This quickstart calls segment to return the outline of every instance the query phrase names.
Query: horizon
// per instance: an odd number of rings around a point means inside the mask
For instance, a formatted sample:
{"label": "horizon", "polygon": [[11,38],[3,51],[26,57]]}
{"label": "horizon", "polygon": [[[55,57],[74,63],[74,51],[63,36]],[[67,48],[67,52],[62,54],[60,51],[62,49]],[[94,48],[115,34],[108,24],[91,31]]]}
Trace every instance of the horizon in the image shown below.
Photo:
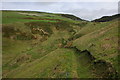
{"label": "horizon", "polygon": [[45,12],[52,13],[65,14],[69,14],[74,15],[82,19],[90,21],[100,18],[104,16],[109,16],[113,15],[118,14],[118,3],[116,2],[3,2],[2,5],[2,9],[0,10],[14,10],[21,11],[19,10],[24,11],[32,11]]}
{"label": "horizon", "polygon": [[[106,16],[106,15],[104,16],[102,16],[98,18],[91,20],[86,20],[79,17],[73,14],[69,14],[68,12],[69,15],[73,15],[83,20],[88,21],[92,21],[98,19],[99,19]],[[27,10],[0,10],[3,11],[27,11]],[[116,14],[108,15],[109,16],[113,16],[119,14],[120,14],[120,13],[118,13]],[[68,13],[52,13],[54,14],[66,14]],[[44,13],[50,13],[51,15],[52,12],[42,12]],[[41,12],[43,11],[33,11],[34,12]],[[28,12],[29,11],[31,10],[28,10]],[[32,12],[32,11],[31,11],[31,12]]]}

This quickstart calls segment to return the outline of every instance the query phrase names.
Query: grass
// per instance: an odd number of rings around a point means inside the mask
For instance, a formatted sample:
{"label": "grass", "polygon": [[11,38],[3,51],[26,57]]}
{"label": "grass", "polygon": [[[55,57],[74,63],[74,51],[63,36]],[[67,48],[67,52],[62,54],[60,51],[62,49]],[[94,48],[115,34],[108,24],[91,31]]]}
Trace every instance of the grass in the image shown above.
{"label": "grass", "polygon": [[[112,63],[112,65],[117,71],[117,58],[116,60],[117,54],[117,47],[118,35],[117,28],[118,30],[117,24],[117,20],[112,21],[108,22],[95,22],[79,21],[73,20],[69,18],[64,17],[59,14],[47,13],[40,12],[18,11],[2,11],[3,13],[3,17],[2,15],[3,21],[3,27],[2,25],[3,32],[2,36],[3,36],[2,40],[3,46],[2,44],[3,50],[2,49],[3,55],[3,77],[6,78],[98,78],[97,73],[101,73],[98,69],[96,73],[93,73],[92,67],[94,67],[89,57],[86,53],[82,54],[77,54],[74,50],[63,47],[70,41],[72,43],[71,46],[75,46],[80,50],[87,50],[91,52],[94,57],[98,60],[104,60],[107,62]],[[43,32],[35,29],[42,29]],[[48,35],[44,34],[45,32],[49,34]],[[101,66],[105,67],[104,65]]]}
{"label": "grass", "polygon": [[[59,48],[61,49],[57,49],[38,59],[30,63],[25,63],[23,64],[19,67],[9,73],[8,73],[7,77],[11,77],[18,78],[20,77],[25,78],[33,78],[31,77],[40,78],[38,77],[43,78],[47,78],[45,77],[54,78],[74,78],[72,77],[79,78],[84,78],[89,77],[87,78],[92,78],[92,74],[90,73],[90,69],[88,65],[91,65],[90,64],[90,63],[88,64],[87,59],[89,62],[89,58],[85,55],[79,55],[75,54],[75,52],[71,50],[67,49],[65,49]],[[82,58],[84,56],[86,58]],[[86,66],[87,63],[87,67],[83,67]],[[23,70],[24,67],[24,72]],[[82,59],[81,61],[81,57]],[[49,58],[49,62],[48,60]],[[83,64],[84,62],[84,65]],[[17,74],[18,73],[20,74]],[[16,74],[18,75],[15,75]]]}
{"label": "grass", "polygon": [[[20,12],[12,12],[6,11],[2,11],[2,20],[3,18],[2,23],[5,24],[17,22],[27,22],[34,21],[47,22],[58,22],[55,20],[60,20],[64,21],[62,20],[67,21],[73,21],[73,20],[66,18],[58,16],[60,15],[55,15],[53,16],[55,17],[50,17],[54,15],[51,14],[52,15],[48,14],[50,15],[46,14],[48,15],[42,14],[42,16],[40,16],[28,15],[27,14],[30,14],[26,12],[26,14],[25,16],[24,14],[20,14]],[[35,14],[37,15],[37,13]],[[49,16],[49,17],[48,18],[48,16]],[[12,18],[12,19],[11,20],[11,18]],[[42,21],[42,19],[43,19],[43,20]],[[52,19],[53,19],[53,20],[52,21]]]}
{"label": "grass", "polygon": [[[68,50],[64,50],[58,49],[41,58],[35,61],[26,65],[26,64],[23,66],[23,65],[15,70],[15,72],[11,76],[11,73],[9,73],[9,76],[13,77],[13,76],[15,77],[24,77],[22,78],[27,77],[32,77],[30,78],[35,77],[44,77],[42,78],[49,77],[68,77],[72,76],[70,75],[71,73],[70,72],[71,68],[70,65],[71,67],[71,64],[66,62],[68,62],[68,60],[71,60],[71,54],[74,54]],[[27,69],[23,71],[22,70],[22,69],[23,67]],[[17,73],[19,72],[20,74],[14,76],[14,74],[16,74]],[[70,73],[70,74],[68,75],[65,74],[65,72],[66,72]],[[35,65],[33,66],[32,66],[29,65]],[[27,66],[25,67],[24,67],[25,65]],[[31,66],[29,67],[28,69],[28,66]],[[48,60],[49,58],[49,62]],[[66,64],[68,65],[65,65]],[[28,75],[25,75],[26,74]]]}
{"label": "grass", "polygon": [[14,68],[15,66],[16,65],[18,64],[13,65],[13,66],[11,65],[15,63],[15,61],[16,57],[21,54],[26,50],[32,46],[29,45],[31,45],[29,41],[23,41],[25,42],[21,41],[18,41],[10,40],[6,38],[3,38],[2,41],[3,41],[2,44],[3,42],[2,49],[3,47],[2,53],[3,51],[2,59],[2,63],[5,63],[1,66],[3,66],[3,71],[7,71],[6,72]]}
{"label": "grass", "polygon": [[[39,20],[35,19],[37,20],[31,19],[25,19],[23,18],[28,18],[28,16],[19,14],[18,12],[4,12],[3,10],[2,15],[2,20],[3,18],[2,23],[5,24],[17,22],[27,22],[34,21],[47,22],[57,22],[54,20]],[[34,18],[34,16],[29,16],[32,18]],[[35,18],[37,18],[36,16]],[[11,20],[11,18],[12,18],[12,19]]]}
{"label": "grass", "polygon": [[[117,41],[118,39],[117,35],[118,37],[117,28],[118,30],[117,26],[117,22],[112,22],[111,25],[110,22],[104,24],[108,24],[108,23],[110,24],[102,28],[89,33],[84,36],[81,37],[77,39],[73,42],[73,45],[78,47],[78,48],[82,50],[87,49],[92,53],[94,53],[93,55],[98,59],[102,59],[112,63],[115,64],[116,64],[116,61],[114,61],[117,56],[118,52],[117,54],[117,48],[118,44]],[[116,67],[118,66],[113,66]],[[96,27],[98,27],[97,25]]]}

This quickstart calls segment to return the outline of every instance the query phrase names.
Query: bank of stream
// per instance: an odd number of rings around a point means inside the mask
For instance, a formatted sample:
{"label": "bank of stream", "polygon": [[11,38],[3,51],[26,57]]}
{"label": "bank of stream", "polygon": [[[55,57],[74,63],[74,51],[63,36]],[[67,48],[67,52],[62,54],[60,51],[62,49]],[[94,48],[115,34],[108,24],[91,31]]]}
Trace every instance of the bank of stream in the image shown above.
{"label": "bank of stream", "polygon": [[[76,58],[78,62],[76,63],[78,63],[77,68],[78,66],[77,72],[79,76],[82,76],[81,74],[83,74],[81,73],[88,75],[86,73],[92,74],[91,75],[92,77],[99,78],[118,78],[118,74],[114,68],[113,68],[112,64],[103,60],[97,60],[92,54],[92,53],[87,50],[82,50],[84,51],[79,50],[76,46],[70,46],[72,47],[68,46],[70,47],[65,47],[65,48],[73,50],[76,54],[75,53],[76,57]],[[90,77],[89,75],[88,77]],[[84,77],[84,74],[83,76]]]}

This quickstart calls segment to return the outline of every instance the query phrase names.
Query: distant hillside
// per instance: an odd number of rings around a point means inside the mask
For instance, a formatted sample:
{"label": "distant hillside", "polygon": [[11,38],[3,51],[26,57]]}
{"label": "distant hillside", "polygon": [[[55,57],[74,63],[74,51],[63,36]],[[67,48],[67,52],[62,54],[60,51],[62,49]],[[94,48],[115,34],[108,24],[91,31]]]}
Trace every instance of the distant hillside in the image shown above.
{"label": "distant hillside", "polygon": [[82,20],[82,19],[70,14],[61,14],[61,16],[72,19],[73,20]]}
{"label": "distant hillside", "polygon": [[20,11],[8,10],[3,10],[1,11],[8,12],[18,12],[31,13],[37,13],[41,14],[39,13],[44,14],[49,14],[48,18],[49,17],[54,17],[49,15],[53,14],[51,15],[56,15],[61,17],[68,18],[74,20],[79,20],[86,21],[82,19],[71,14],[60,14],[52,13],[44,12],[32,11]]}
{"label": "distant hillside", "polygon": [[115,19],[120,18],[120,14],[115,14],[117,15],[109,16],[104,16],[98,19],[93,20],[93,22],[105,22],[110,21]]}

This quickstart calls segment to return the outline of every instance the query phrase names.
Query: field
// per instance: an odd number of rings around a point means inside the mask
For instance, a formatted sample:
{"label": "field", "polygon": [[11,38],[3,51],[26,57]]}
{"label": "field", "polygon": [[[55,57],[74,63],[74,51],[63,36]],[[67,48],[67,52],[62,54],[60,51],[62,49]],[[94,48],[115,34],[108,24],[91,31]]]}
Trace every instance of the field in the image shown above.
{"label": "field", "polygon": [[104,20],[104,23],[102,20],[102,22],[98,20],[92,21],[86,21],[79,18],[73,15],[63,14],[47,13],[43,12],[25,11],[2,11],[2,57],[3,55],[2,60],[3,78],[118,78],[120,74],[119,75],[118,58],[118,27],[119,19],[118,21],[119,16],[116,17],[109,21]]}

